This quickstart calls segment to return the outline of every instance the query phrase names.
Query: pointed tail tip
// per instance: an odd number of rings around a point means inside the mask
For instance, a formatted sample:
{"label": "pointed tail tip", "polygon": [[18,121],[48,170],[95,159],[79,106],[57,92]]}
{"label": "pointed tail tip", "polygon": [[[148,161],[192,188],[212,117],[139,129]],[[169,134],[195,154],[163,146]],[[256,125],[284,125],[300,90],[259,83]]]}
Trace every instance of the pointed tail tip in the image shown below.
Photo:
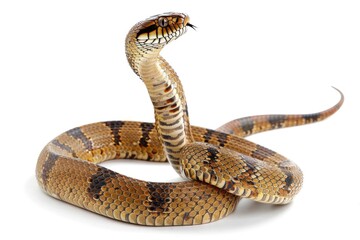
{"label": "pointed tail tip", "polygon": [[343,103],[345,98],[343,92],[334,86],[330,86],[334,89],[340,94],[341,98],[339,102],[335,105],[337,108],[338,110],[342,105]]}

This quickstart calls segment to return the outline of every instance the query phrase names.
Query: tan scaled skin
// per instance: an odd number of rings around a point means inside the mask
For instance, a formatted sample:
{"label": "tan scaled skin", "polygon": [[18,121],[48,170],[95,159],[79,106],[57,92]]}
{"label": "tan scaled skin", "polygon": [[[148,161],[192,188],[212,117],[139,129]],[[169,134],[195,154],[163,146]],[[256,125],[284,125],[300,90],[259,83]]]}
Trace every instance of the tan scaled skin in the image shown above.
{"label": "tan scaled skin", "polygon": [[[233,212],[241,196],[268,203],[281,204],[289,202],[301,188],[302,176],[300,169],[284,157],[266,148],[241,138],[256,132],[269,130],[268,124],[279,127],[286,127],[286,116],[278,118],[268,117],[266,121],[248,121],[236,120],[221,127],[220,131],[190,126],[185,98],[179,78],[167,62],[158,55],[163,46],[182,35],[190,24],[188,16],[178,13],[168,13],[152,17],[135,25],[130,31],[126,40],[126,51],[130,65],[144,82],[154,105],[156,119],[155,124],[142,122],[116,121],[102,122],[86,125],[72,129],[60,135],[46,145],[39,157],[36,169],[37,182],[45,192],[58,199],[111,218],[135,224],[153,226],[191,225],[211,222],[222,218]],[[163,162],[168,160],[177,171],[190,178],[197,180],[177,183],[159,183],[142,181],[119,174],[96,164],[109,160],[123,158]],[[343,103],[343,96],[340,102],[320,117],[312,117],[312,122],[323,119],[334,113]],[[293,116],[291,121],[298,119],[298,125],[305,124],[304,115]],[[249,128],[261,130],[248,132]]]}

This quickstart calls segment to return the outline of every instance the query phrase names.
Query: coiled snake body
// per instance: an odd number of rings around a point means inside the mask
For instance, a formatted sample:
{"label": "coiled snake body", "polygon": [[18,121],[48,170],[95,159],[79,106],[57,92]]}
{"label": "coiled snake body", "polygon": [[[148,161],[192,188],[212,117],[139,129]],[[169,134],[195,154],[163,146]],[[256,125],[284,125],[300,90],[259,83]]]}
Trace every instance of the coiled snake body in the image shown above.
{"label": "coiled snake body", "polygon": [[[242,196],[261,202],[277,204],[285,204],[291,201],[301,188],[303,176],[301,171],[295,164],[279,154],[266,148],[246,140],[242,137],[259,132],[279,128],[301,125],[322,120],[336,112],[343,103],[343,95],[338,103],[330,109],[318,113],[301,115],[268,115],[247,117],[232,121],[220,127],[218,131],[190,126],[186,101],[179,78],[171,67],[159,54],[163,47],[183,34],[188,26],[193,27],[190,23],[187,15],[178,13],[167,13],[151,17],[135,25],[130,31],[126,39],[126,54],[131,67],[146,85],[155,110],[155,123],[120,121],[114,121],[95,123],[72,129],[60,135],[46,145],[39,157],[36,169],[38,183],[46,193],[56,198],[111,218],[135,224],[156,226],[177,225],[189,225],[207,223],[223,218],[233,211]],[[182,176],[191,180],[185,182],[169,183],[159,183],[142,181],[119,174],[96,164],[107,160],[124,158],[154,161],[169,161],[175,170]]]}

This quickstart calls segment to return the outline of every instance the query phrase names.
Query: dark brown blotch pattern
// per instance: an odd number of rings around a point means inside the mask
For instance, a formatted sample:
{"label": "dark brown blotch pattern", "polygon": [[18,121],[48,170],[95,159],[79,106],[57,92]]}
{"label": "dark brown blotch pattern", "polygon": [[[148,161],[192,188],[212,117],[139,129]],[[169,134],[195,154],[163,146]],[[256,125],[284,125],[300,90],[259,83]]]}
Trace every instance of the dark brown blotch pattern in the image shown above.
{"label": "dark brown blotch pattern", "polygon": [[100,167],[95,174],[90,177],[88,181],[89,182],[89,186],[87,190],[91,198],[96,199],[96,200],[99,199],[103,192],[102,191],[102,187],[106,185],[107,183],[111,181],[111,179],[116,177],[116,173],[108,169],[101,167]]}
{"label": "dark brown blotch pattern", "polygon": [[315,113],[313,114],[306,114],[302,115],[302,117],[305,121],[305,123],[310,123],[318,121],[318,120],[321,115],[320,113]]}
{"label": "dark brown blotch pattern", "polygon": [[120,145],[121,141],[121,138],[120,131],[124,124],[124,122],[122,121],[110,121],[103,123],[112,130],[111,131],[114,137],[114,141],[115,145]]}
{"label": "dark brown blotch pattern", "polygon": [[208,143],[210,140],[212,136],[215,131],[210,129],[206,129],[206,131],[203,135],[203,141],[206,143]]}
{"label": "dark brown blotch pattern", "polygon": [[219,141],[219,145],[220,147],[224,147],[227,143],[227,140],[228,134],[220,132],[216,132],[218,141]]}
{"label": "dark brown blotch pattern", "polygon": [[240,124],[240,128],[242,129],[245,134],[246,135],[250,135],[252,132],[255,125],[255,124],[251,117],[245,117],[247,118],[243,118],[239,119]]}
{"label": "dark brown blotch pattern", "polygon": [[169,211],[169,205],[171,201],[170,196],[170,194],[171,190],[170,185],[161,184],[149,182],[148,181],[147,186],[149,193],[148,202],[149,202],[148,206],[148,210],[151,212],[156,212],[160,213]]}
{"label": "dark brown blotch pattern", "polygon": [[211,163],[216,162],[218,158],[219,150],[217,148],[210,146],[207,150],[208,152],[206,160],[204,160],[204,163]]}
{"label": "dark brown blotch pattern", "polygon": [[285,187],[283,188],[287,191],[291,190],[290,189],[291,184],[294,182],[293,173],[291,171],[284,169],[282,170],[283,172],[286,176],[285,183]]}
{"label": "dark brown blotch pattern", "polygon": [[141,128],[142,135],[139,142],[140,146],[145,147],[149,146],[148,145],[148,142],[150,137],[149,136],[150,132],[153,130],[154,126],[153,124],[144,122],[140,124],[140,128]]}
{"label": "dark brown blotch pattern", "polygon": [[271,125],[271,127],[272,129],[281,128],[286,119],[286,115],[269,115],[268,117],[268,121]]}

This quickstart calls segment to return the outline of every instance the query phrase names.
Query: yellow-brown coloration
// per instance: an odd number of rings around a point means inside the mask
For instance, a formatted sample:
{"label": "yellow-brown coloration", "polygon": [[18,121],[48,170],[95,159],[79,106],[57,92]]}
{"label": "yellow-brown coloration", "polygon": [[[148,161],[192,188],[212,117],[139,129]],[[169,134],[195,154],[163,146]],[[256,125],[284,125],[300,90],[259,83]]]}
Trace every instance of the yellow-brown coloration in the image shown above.
{"label": "yellow-brown coloration", "polygon": [[[103,123],[91,124],[70,130],[62,134],[47,145],[40,155],[38,162],[36,173],[39,184],[49,195],[83,208],[118,220],[143,225],[161,226],[174,225],[189,225],[205,223],[220,219],[233,211],[240,197],[238,197],[219,189],[200,182],[193,181],[174,183],[154,183],[142,181],[127,177],[95,164],[108,160],[120,158],[135,158],[140,160],[159,161],[167,161],[153,124],[148,124],[149,129],[148,146],[144,147],[140,145],[141,133],[141,122],[112,122],[122,126],[117,133],[121,135],[121,144],[116,145],[112,131],[115,124]],[[79,138],[73,137],[75,131],[82,132],[91,143],[93,147],[90,151]],[[201,136],[205,129],[195,128],[194,131],[197,136]],[[81,159],[72,157],[72,155],[81,156]],[[52,166],[45,165],[53,160]],[[45,177],[43,171],[47,172]]]}
{"label": "yellow-brown coloration", "polygon": [[[272,129],[305,124],[323,120],[337,111],[343,103],[343,95],[337,105],[321,113],[301,115],[270,115],[258,117],[249,117],[232,121],[222,126],[218,131],[190,126],[185,97],[179,78],[167,62],[158,55],[164,46],[184,33],[187,25],[192,27],[186,14],[170,13],[152,17],[135,25],[129,32],[126,42],[126,51],[129,62],[134,71],[144,81],[155,109],[155,124],[140,122],[118,121],[94,123],[72,129],[62,134],[46,145],[39,157],[36,169],[37,180],[42,189],[53,197],[105,216],[126,222],[142,225],[157,226],[202,224],[218,220],[233,212],[241,196],[261,202],[277,204],[287,204],[300,190],[302,183],[302,174],[300,169],[293,163],[279,154],[242,138],[251,134]],[[109,160],[124,158],[163,162],[169,161],[177,172],[194,181],[175,183],[156,183],[137,180],[112,171],[96,164]]]}

